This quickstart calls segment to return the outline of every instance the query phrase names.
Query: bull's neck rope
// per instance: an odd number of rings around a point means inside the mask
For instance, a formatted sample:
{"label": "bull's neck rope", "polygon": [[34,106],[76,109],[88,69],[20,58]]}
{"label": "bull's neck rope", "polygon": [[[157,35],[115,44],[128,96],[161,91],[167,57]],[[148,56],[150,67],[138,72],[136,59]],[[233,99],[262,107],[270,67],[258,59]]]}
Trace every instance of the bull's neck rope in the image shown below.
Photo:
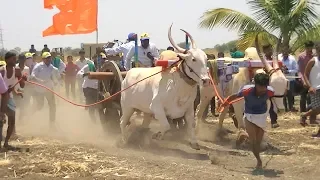
{"label": "bull's neck rope", "polygon": [[182,61],[177,65],[177,71],[178,71],[180,76],[187,84],[191,86],[195,86],[197,83],[197,82],[187,75],[185,71],[185,66],[182,64],[186,62]]}

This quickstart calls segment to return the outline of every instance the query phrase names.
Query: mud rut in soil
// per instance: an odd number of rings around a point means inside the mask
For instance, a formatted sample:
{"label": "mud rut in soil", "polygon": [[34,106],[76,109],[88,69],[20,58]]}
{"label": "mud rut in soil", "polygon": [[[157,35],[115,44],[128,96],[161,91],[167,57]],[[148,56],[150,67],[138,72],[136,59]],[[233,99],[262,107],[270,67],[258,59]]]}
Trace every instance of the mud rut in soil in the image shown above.
{"label": "mud rut in soil", "polygon": [[[254,156],[247,150],[239,150],[234,148],[236,134],[228,134],[221,140],[215,138],[214,143],[199,141],[202,149],[198,151],[191,149],[185,141],[171,139],[152,143],[153,145],[148,147],[120,148],[116,146],[118,137],[104,134],[98,120],[95,125],[91,122],[84,108],[74,107],[59,100],[57,111],[57,131],[51,131],[48,126],[47,109],[29,116],[23,121],[17,121],[17,128],[21,138],[17,141],[11,142],[15,145],[23,147],[29,147],[31,152],[27,153],[11,152],[0,154],[0,178],[7,179],[12,179],[16,177],[33,180],[72,178],[77,179],[184,179],[224,179],[228,180],[239,179],[315,179],[320,176],[319,162],[320,158],[320,145],[319,140],[311,139],[310,134],[316,129],[312,127],[302,128],[297,124],[298,115],[288,113],[280,116],[279,121],[281,127],[277,129],[268,129],[268,137],[272,147],[265,151],[262,156],[265,169],[264,175],[252,176],[252,170],[255,165]],[[215,131],[215,126],[201,130],[201,132],[214,137]],[[226,128],[235,131],[230,119],[226,121]],[[155,120],[151,128],[157,127]]]}

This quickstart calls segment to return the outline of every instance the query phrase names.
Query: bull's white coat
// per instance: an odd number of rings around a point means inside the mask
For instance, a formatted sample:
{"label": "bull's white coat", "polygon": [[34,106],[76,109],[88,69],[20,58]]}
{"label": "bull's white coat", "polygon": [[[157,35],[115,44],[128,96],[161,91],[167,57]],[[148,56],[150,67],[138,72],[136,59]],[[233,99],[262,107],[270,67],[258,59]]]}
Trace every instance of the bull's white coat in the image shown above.
{"label": "bull's white coat", "polygon": [[[197,93],[197,84],[204,82],[209,82],[206,64],[207,64],[207,55],[200,49],[193,48],[185,54],[178,54],[183,60],[179,67],[160,73],[145,80],[121,93],[121,105],[123,114],[120,120],[120,126],[123,139],[127,140],[127,131],[126,127],[136,108],[144,113],[144,120],[142,126],[148,127],[152,116],[161,123],[161,128],[157,137],[162,138],[163,136],[170,128],[167,117],[174,119],[184,117],[188,125],[188,131],[190,135],[191,141],[190,141],[193,148],[199,149],[195,133],[194,103]],[[162,70],[161,66],[152,68],[133,68],[128,71],[124,80],[122,83],[122,89],[126,88],[138,81]],[[180,52],[185,50],[177,46],[171,39],[171,27],[170,27],[168,36],[171,43]],[[192,37],[190,36],[191,40],[193,41]]]}

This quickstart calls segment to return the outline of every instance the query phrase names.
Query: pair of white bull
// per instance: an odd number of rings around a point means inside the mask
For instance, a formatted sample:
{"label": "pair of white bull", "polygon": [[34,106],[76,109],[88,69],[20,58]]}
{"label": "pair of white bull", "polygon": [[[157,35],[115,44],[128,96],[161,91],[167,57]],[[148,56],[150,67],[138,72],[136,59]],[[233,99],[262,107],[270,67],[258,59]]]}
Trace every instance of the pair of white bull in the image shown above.
{"label": "pair of white bull", "polygon": [[[144,118],[142,126],[147,128],[153,116],[161,123],[161,130],[154,136],[160,140],[170,128],[170,125],[167,118],[175,119],[184,118],[188,126],[191,147],[195,149],[200,149],[197,140],[195,132],[194,102],[197,95],[197,85],[199,85],[204,89],[209,87],[210,81],[207,70],[207,56],[204,51],[198,49],[192,36],[187,32],[183,30],[189,37],[191,41],[192,49],[188,50],[179,47],[173,40],[171,36],[171,25],[168,32],[168,38],[173,47],[180,52],[178,55],[182,59],[178,66],[167,71],[158,74],[149,78],[122,92],[121,97],[122,116],[120,120],[120,126],[123,140],[126,142],[128,138],[129,121],[133,113],[137,110],[144,112]],[[140,80],[160,71],[162,67],[156,67],[152,68],[134,68],[128,71],[126,76],[122,83],[122,89],[125,89]],[[281,71],[276,71],[272,74],[270,84],[275,87],[276,94],[283,94],[286,88],[282,85],[287,81]],[[237,81],[247,78],[242,77],[247,71],[241,70],[233,82],[234,88],[238,87],[237,90],[243,85],[247,84],[247,81]],[[262,58],[267,70],[271,71],[273,68]],[[243,103],[238,103],[239,107],[235,106],[235,110],[243,107]],[[239,121],[239,128],[244,129],[242,121]],[[278,108],[284,105],[276,101]],[[242,114],[238,113],[237,118],[241,120]]]}

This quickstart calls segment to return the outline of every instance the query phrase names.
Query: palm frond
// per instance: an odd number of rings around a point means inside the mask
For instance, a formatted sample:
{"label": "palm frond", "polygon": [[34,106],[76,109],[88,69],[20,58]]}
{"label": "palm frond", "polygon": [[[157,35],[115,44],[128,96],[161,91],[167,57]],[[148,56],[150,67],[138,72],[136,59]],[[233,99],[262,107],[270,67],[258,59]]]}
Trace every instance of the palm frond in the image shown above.
{"label": "palm frond", "polygon": [[290,21],[291,19],[290,26],[293,26],[295,32],[299,34],[300,34],[313,28],[319,21],[319,14],[315,7],[310,0],[295,0],[296,2],[294,9],[289,13]]}
{"label": "palm frond", "polygon": [[205,12],[201,17],[201,21],[199,25],[200,28],[206,28],[211,30],[215,27],[222,26],[227,28],[230,30],[235,30],[239,32],[240,33],[242,33],[247,30],[264,31],[265,29],[256,21],[250,17],[240,12],[231,9],[223,8],[216,8],[218,9],[213,9]]}
{"label": "palm frond", "polygon": [[258,33],[258,39],[262,46],[263,45],[270,44],[274,46],[275,46],[278,40],[278,38],[274,35],[266,31],[259,31],[261,32],[255,31],[247,31],[242,34],[241,34],[239,39],[237,43],[237,48],[243,51],[249,47],[250,47],[254,46],[255,38]]}
{"label": "palm frond", "polygon": [[252,10],[255,18],[259,23],[260,24],[267,29],[274,30],[277,28],[277,23],[278,25],[280,21],[279,14],[277,11],[276,6],[277,8],[277,1],[275,0],[247,0],[247,3]]}
{"label": "palm frond", "polygon": [[302,34],[296,34],[292,41],[292,51],[294,52],[302,50],[304,48],[304,44],[305,42],[310,40],[313,41],[319,41],[320,39],[320,21],[317,25],[307,31],[306,31]]}

